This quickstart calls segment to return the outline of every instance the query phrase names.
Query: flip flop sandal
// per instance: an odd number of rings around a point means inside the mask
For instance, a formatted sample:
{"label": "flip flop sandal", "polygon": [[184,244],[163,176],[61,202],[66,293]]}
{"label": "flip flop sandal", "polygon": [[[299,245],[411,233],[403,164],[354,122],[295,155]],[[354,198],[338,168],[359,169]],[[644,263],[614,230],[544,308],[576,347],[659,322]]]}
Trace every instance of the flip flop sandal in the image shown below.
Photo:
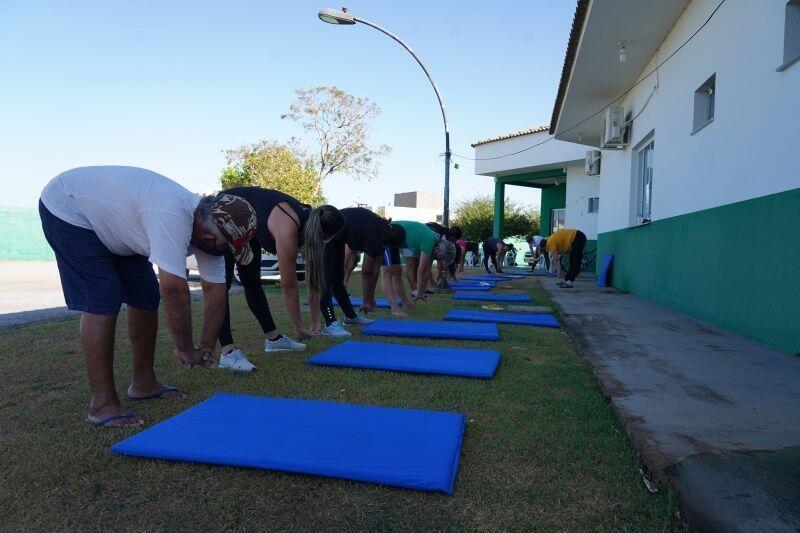
{"label": "flip flop sandal", "polygon": [[[106,427],[109,423],[119,419],[135,419],[136,417],[133,413],[129,412],[111,416],[98,420],[93,420],[87,416],[86,420],[96,426],[101,427]],[[140,426],[144,422],[140,421],[140,424],[133,426],[111,426],[111,428],[121,428],[126,429]]]}
{"label": "flip flop sandal", "polygon": [[128,398],[134,400],[139,400],[158,399],[163,398],[165,394],[172,392],[178,392],[182,394],[184,392],[175,387],[165,386],[155,393],[144,397],[133,397],[128,394]]}

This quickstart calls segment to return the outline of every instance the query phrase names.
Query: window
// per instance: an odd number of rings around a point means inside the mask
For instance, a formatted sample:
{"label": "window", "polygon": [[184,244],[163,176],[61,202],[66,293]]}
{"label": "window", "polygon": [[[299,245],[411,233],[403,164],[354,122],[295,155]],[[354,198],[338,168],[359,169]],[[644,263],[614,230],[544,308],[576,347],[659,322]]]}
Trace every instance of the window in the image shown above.
{"label": "window", "polygon": [[551,214],[551,233],[564,228],[565,226],[565,215],[566,209],[562,208],[560,209],[552,209]]}
{"label": "window", "polygon": [[800,59],[800,0],[790,0],[786,3],[785,12],[784,44],[783,63],[777,70],[782,71],[788,68]]}
{"label": "window", "polygon": [[650,222],[651,218],[652,198],[653,161],[654,149],[654,141],[652,138],[645,142],[643,146],[637,150],[636,157],[636,170],[638,187],[637,220],[640,223]]}
{"label": "window", "polygon": [[599,210],[599,197],[588,198],[588,207],[587,212],[590,213],[597,213]]}
{"label": "window", "polygon": [[694,100],[694,116],[692,133],[695,133],[714,120],[715,95],[716,90],[715,83],[715,73],[707,80],[695,91]]}

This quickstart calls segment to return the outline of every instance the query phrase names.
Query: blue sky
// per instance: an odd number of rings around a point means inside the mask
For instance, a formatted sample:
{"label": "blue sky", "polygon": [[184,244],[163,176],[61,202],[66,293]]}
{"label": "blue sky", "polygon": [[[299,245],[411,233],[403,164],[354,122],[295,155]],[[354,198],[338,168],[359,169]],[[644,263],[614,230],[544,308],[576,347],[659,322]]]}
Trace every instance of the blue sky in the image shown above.
{"label": "blue sky", "polygon": [[[346,175],[333,175],[323,186],[329,202],[344,206],[360,200],[377,206],[390,202],[393,193],[410,190],[441,190],[443,170],[443,129],[436,99],[421,70],[404,50],[384,35],[366,26],[337,27],[320,22],[315,13],[322,7],[342,7],[321,1],[152,1],[138,0],[90,1],[0,0],[0,205],[34,205],[43,185],[61,171],[82,165],[117,164],[140,166],[165,174],[195,191],[213,191],[225,163],[223,150],[264,138],[282,141],[303,134],[295,124],[280,119],[299,88],[331,84],[376,102],[383,110],[372,126],[372,139],[394,149],[383,161],[377,181],[356,183]],[[473,157],[472,141],[549,122],[575,3],[564,0],[395,2],[367,0],[347,2],[351,12],[390,29],[405,39],[426,62],[444,97],[449,117],[453,152]],[[474,175],[472,162],[457,160],[461,168],[451,172],[451,202],[493,191],[491,178]],[[535,190],[511,187],[511,195],[524,202],[539,204]]]}

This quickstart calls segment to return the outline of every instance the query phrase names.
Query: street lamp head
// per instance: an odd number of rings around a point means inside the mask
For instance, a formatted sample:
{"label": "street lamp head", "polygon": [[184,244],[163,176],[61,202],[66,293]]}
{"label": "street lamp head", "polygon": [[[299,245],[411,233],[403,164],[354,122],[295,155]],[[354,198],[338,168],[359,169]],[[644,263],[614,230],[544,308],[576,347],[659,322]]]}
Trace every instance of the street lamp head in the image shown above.
{"label": "street lamp head", "polygon": [[340,25],[354,25],[356,22],[353,16],[344,10],[337,10],[330,8],[325,8],[319,11],[318,16],[323,22]]}

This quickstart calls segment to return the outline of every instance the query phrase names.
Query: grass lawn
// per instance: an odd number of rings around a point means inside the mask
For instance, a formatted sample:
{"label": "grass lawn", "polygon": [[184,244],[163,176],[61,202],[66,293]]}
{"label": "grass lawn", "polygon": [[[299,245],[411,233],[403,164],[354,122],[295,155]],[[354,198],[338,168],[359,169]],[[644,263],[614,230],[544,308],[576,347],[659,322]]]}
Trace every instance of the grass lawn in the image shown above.
{"label": "grass lawn", "polygon": [[[151,426],[220,391],[257,395],[460,412],[468,416],[455,492],[452,496],[334,479],[256,470],[127,458],[110,454],[107,449],[132,431],[96,429],[83,421],[89,396],[75,318],[0,331],[0,465],[0,530],[219,530],[223,529],[378,530],[673,530],[680,527],[674,493],[663,490],[653,496],[644,489],[633,448],[602,395],[589,366],[581,360],[563,330],[500,325],[500,343],[352,337],[357,340],[498,349],[503,356],[495,378],[487,380],[310,366],[303,363],[308,356],[333,344],[328,338],[312,339],[308,352],[266,356],[262,350],[263,335],[240,293],[231,299],[235,337],[260,370],[250,375],[182,368],[174,359],[169,334],[162,320],[157,351],[157,372],[162,381],[188,392],[186,399],[124,402]],[[439,320],[450,307],[480,308],[480,303],[452,302],[448,295],[436,295],[413,312],[413,318]],[[122,315],[117,335],[117,387],[123,393],[128,383],[130,354]],[[277,288],[266,287],[278,327],[290,333],[290,325]],[[515,289],[532,292],[535,304],[550,304],[535,278],[511,282]],[[194,302],[195,324],[199,327],[201,303]],[[353,277],[352,291],[360,295],[360,279]]]}

